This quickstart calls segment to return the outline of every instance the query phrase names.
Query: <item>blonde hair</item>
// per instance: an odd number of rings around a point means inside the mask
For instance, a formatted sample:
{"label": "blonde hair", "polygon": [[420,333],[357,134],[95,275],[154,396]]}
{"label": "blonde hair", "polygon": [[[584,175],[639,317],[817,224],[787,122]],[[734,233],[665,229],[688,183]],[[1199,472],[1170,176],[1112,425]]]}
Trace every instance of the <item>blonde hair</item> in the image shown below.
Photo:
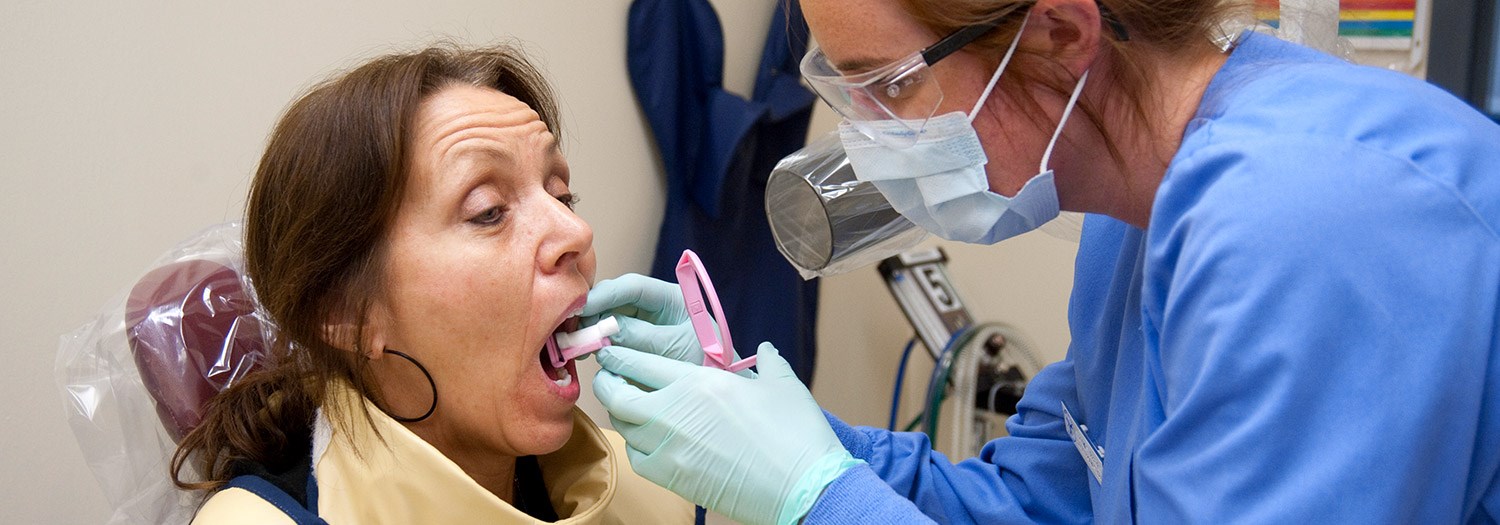
{"label": "blonde hair", "polygon": [[[1133,124],[1150,128],[1151,122],[1145,100],[1154,87],[1146,67],[1157,56],[1194,56],[1218,51],[1212,40],[1219,35],[1218,23],[1237,13],[1249,10],[1248,2],[1240,0],[1097,0],[1105,26],[1104,52],[1113,65],[1102,79],[1112,87],[1107,103],[1125,104]],[[1036,100],[1022,86],[1042,86],[1065,99],[1079,80],[1062,68],[1055,57],[1019,48],[996,88],[1021,99],[1027,116],[1038,126],[1057,126],[1040,111]],[[1036,0],[902,0],[903,8],[935,35],[946,35],[964,27],[992,20],[1020,4],[1034,4]],[[1013,16],[967,48],[993,60],[995,65],[1021,27],[1022,17]],[[1119,142],[1102,127],[1101,107],[1081,100],[1077,109],[1103,137],[1109,153],[1117,162],[1124,163]],[[1120,39],[1114,30],[1117,25],[1128,38]]]}

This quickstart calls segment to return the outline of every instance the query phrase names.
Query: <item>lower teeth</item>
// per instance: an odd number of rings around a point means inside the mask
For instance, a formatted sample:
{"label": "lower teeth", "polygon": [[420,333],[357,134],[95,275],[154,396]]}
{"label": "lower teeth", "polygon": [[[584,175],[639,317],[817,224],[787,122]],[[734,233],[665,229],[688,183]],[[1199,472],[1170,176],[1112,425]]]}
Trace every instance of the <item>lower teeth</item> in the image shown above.
{"label": "lower teeth", "polygon": [[566,387],[572,383],[572,377],[567,370],[563,369],[559,369],[558,372],[561,377],[558,379],[553,381],[555,384],[561,387]]}

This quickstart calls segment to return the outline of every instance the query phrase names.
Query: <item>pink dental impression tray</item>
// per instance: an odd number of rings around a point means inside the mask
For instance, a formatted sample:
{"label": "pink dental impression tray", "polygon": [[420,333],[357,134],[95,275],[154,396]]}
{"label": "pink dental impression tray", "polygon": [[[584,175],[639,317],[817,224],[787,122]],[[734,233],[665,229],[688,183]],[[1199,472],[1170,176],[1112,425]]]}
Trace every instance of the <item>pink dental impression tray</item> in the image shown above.
{"label": "pink dental impression tray", "polygon": [[[732,372],[737,372],[756,365],[756,355],[731,363],[735,354],[729,329],[713,284],[697,255],[690,250],[685,250],[676,267],[676,272],[686,308],[693,328],[704,354],[703,366],[710,366]],[[596,324],[571,333],[560,333],[546,339],[546,348],[553,368],[563,368],[568,361],[596,351],[613,343],[607,338],[620,332],[616,318],[608,317]],[[715,331],[715,321],[722,336],[722,345]],[[704,294],[712,311],[705,307]]]}
{"label": "pink dental impression tray", "polygon": [[[676,267],[676,275],[693,328],[704,353],[704,365],[734,372],[756,365],[756,355],[731,363],[735,354],[729,328],[711,280],[697,255],[690,250],[685,250]],[[704,303],[705,292],[709,304],[712,308],[712,319]],[[715,320],[722,335],[722,345],[715,331]]]}
{"label": "pink dental impression tray", "polygon": [[592,326],[580,329],[574,332],[554,334],[546,339],[546,346],[552,366],[559,369],[564,367],[568,361],[596,351],[612,344],[608,337],[617,334],[620,330],[618,322],[614,317],[607,317]]}

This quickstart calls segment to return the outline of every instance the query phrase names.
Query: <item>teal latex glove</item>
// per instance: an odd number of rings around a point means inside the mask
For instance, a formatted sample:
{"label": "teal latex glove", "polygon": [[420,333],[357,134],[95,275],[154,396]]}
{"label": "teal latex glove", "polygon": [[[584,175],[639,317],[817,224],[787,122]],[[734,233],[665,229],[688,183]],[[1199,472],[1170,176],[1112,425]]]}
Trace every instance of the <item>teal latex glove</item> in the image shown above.
{"label": "teal latex glove", "polygon": [[[594,377],[593,392],[608,411],[613,425],[628,443],[627,454],[635,472],[693,502],[744,523],[787,524],[802,520],[827,485],[848,469],[863,463],[846,452],[813,398],[770,342],[758,347],[758,377],[746,377],[619,347],[607,347],[597,355],[603,369]],[[627,383],[624,377],[646,388]]]}
{"label": "teal latex glove", "polygon": [[[646,352],[697,365],[704,363],[704,355],[690,322],[679,285],[638,274],[627,274],[620,277],[599,282],[590,291],[581,315],[583,325],[588,326],[607,316],[615,316],[620,326],[620,332],[610,338],[614,345]],[[740,359],[736,352],[733,360]]]}

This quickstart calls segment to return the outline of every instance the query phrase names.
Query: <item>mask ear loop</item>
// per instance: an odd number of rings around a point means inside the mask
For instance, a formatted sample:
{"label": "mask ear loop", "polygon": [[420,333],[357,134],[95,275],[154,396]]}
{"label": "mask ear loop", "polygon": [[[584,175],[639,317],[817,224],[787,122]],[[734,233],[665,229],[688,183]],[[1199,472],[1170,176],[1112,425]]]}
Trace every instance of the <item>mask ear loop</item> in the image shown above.
{"label": "mask ear loop", "polygon": [[1081,76],[1069,99],[1056,129],[1047,147],[1042,160],[1039,172],[1046,172],[1049,164],[1050,157],[1067,121],[1079,98],[1088,77],[1089,71],[1085,70]]}
{"label": "mask ear loop", "polygon": [[[1016,51],[1021,37],[1028,22],[1031,13],[1029,10],[1023,19],[1015,37],[994,74],[969,114],[968,119],[971,124],[976,117],[979,110],[987,100],[997,84],[998,80]],[[1072,111],[1075,106],[1088,77],[1087,69],[1081,76],[1072,93],[1057,127],[1044,153],[1039,172],[1045,172],[1050,161],[1051,154]]]}
{"label": "mask ear loop", "polygon": [[1031,12],[1028,10],[1018,30],[1016,35],[989,82],[979,98],[971,110],[968,115],[968,120],[971,124],[977,116],[977,113],[987,100],[995,87],[1002,73],[1006,68],[1018,46],[1020,38],[1023,33],[1030,16]]}

